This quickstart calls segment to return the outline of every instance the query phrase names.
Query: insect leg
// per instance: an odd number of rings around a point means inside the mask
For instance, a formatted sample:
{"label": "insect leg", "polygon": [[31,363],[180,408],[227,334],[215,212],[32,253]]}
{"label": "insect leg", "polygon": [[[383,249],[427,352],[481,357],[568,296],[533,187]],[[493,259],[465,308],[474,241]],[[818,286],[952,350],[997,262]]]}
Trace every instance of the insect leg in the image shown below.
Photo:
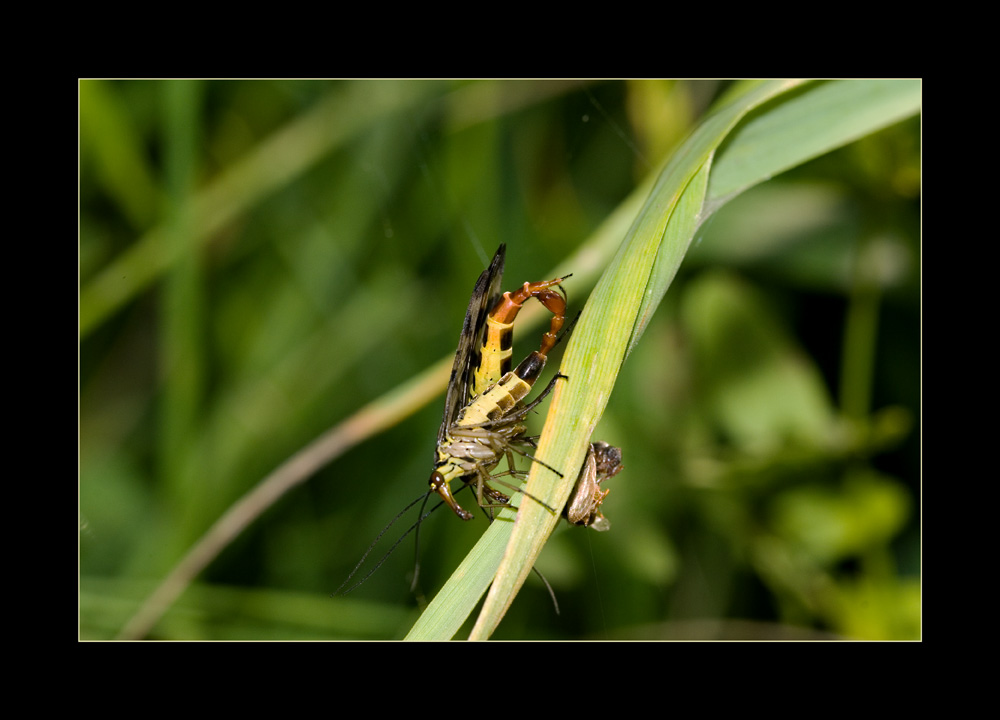
{"label": "insect leg", "polygon": [[[487,484],[491,477],[490,473],[481,465],[476,465],[476,495],[478,504],[482,507],[491,507],[504,506],[508,504],[509,500],[508,496],[494,489]],[[484,495],[488,498],[489,502],[484,503]]]}
{"label": "insect leg", "polygon": [[558,477],[562,478],[563,474],[562,473],[538,458],[526,452],[520,450],[513,446],[510,446],[509,450],[534,462],[539,464],[555,473]]}
{"label": "insect leg", "polygon": [[[512,453],[518,453],[543,465],[562,477],[560,473],[546,464],[521,451],[504,441],[502,447],[497,449],[498,454],[502,453],[506,455],[508,466],[508,471],[493,474],[483,465],[476,466],[476,475],[475,484],[478,504],[484,509],[488,509],[508,506],[510,502],[510,497],[504,493],[490,486],[491,482],[498,483],[508,488],[514,492],[520,493],[555,513],[555,509],[535,496],[526,492],[520,487],[500,479],[507,476],[525,477],[526,473],[518,471],[514,462]],[[467,484],[473,484],[473,479],[466,479]]]}
{"label": "insect leg", "polygon": [[[528,454],[519,450],[510,444],[505,449],[505,453],[509,470],[505,474],[513,476],[524,476],[527,474],[516,470],[513,456],[514,452],[533,461],[538,463],[552,471],[561,478],[562,474],[550,466]],[[538,498],[518,487],[497,479],[496,481],[506,486],[516,490],[544,507],[554,514],[557,510]]]}

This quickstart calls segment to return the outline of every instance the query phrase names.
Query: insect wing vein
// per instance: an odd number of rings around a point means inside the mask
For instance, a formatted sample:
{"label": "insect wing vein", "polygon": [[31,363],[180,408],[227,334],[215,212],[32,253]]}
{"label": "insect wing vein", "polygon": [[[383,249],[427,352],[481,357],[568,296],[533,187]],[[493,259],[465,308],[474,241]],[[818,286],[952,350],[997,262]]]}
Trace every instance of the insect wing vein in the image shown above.
{"label": "insect wing vein", "polygon": [[[474,368],[474,355],[483,341],[486,329],[488,314],[500,298],[505,260],[506,244],[501,244],[488,267],[478,278],[468,306],[446,393],[444,414],[437,438],[439,444],[444,441],[449,427],[454,423],[460,411],[468,402],[468,389]],[[435,460],[437,455],[435,448]]]}

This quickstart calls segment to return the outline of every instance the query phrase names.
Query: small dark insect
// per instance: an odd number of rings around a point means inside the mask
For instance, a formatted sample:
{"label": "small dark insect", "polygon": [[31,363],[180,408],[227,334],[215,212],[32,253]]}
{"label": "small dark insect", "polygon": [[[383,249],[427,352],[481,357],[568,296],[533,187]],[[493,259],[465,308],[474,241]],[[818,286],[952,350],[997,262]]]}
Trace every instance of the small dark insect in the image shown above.
{"label": "small dark insect", "polygon": [[610,529],[610,522],[600,511],[600,507],[610,490],[600,488],[600,484],[603,480],[612,477],[622,470],[622,454],[620,449],[607,443],[599,441],[591,444],[583,467],[563,514],[570,523],[592,528],[597,531],[606,531]]}

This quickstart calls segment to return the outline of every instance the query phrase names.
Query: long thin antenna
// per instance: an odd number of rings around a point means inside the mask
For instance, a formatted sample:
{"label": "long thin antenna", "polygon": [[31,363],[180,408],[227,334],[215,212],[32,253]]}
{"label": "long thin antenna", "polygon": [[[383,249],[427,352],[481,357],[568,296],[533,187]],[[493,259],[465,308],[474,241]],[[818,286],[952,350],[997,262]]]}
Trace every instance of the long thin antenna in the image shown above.
{"label": "long thin antenna", "polygon": [[[411,508],[419,502],[424,501],[425,503],[431,491],[428,491],[411,502],[392,519],[382,530],[370,545],[363,555],[358,563],[348,576],[332,594],[331,597],[340,594],[340,591],[351,579],[357,572],[379,541],[392,526],[396,522]],[[376,569],[382,564],[388,555],[388,552],[375,568]],[[354,585],[342,594],[346,594],[358,586]],[[364,582],[371,573],[370,573],[360,582]],[[398,541],[393,545],[393,549],[398,545]],[[407,531],[408,534],[413,528]],[[406,534],[399,539],[401,540]]]}
{"label": "long thin antenna", "polygon": [[[415,550],[413,577],[410,588],[411,594],[416,592],[420,569],[419,554],[419,534],[421,521],[418,520],[416,529],[414,546]],[[428,491],[424,497],[424,502],[420,509],[418,516],[422,516],[428,499],[432,491]]]}

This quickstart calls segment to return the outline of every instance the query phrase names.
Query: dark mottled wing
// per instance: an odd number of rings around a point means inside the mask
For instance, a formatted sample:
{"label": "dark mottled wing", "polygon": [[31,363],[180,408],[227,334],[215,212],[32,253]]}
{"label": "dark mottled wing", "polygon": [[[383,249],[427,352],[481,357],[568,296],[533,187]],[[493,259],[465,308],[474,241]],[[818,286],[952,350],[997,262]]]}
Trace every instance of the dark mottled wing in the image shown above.
{"label": "dark mottled wing", "polygon": [[490,311],[500,298],[505,259],[506,244],[501,244],[488,267],[478,278],[468,306],[446,394],[444,414],[438,437],[439,444],[444,438],[447,429],[454,421],[458,413],[468,402],[468,389],[476,357],[484,339],[487,318]]}

